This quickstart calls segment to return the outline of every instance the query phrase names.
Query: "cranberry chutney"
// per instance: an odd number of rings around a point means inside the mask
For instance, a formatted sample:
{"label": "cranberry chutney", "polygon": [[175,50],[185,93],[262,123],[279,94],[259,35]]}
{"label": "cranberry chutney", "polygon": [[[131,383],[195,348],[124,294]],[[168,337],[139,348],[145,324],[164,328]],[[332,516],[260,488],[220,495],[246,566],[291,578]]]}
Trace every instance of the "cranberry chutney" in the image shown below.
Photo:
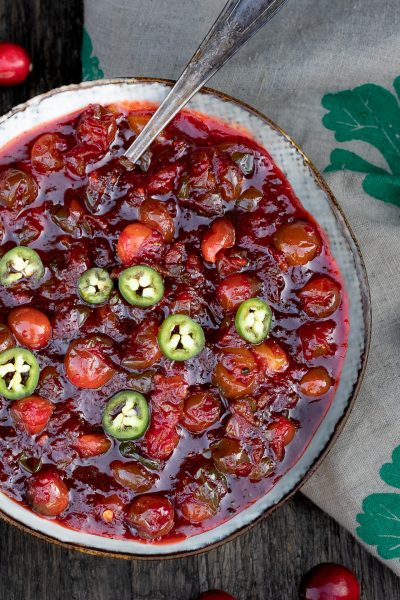
{"label": "cranberry chutney", "polygon": [[29,132],[0,151],[0,490],[36,513],[70,528],[110,537],[157,542],[190,536],[219,525],[265,494],[304,452],[334,398],[347,346],[348,328],[347,301],[343,283],[323,232],[304,208],[266,150],[241,131],[198,113],[183,111],[171,122],[134,168],[121,155],[150,118],[151,109],[93,105],[79,113]]}

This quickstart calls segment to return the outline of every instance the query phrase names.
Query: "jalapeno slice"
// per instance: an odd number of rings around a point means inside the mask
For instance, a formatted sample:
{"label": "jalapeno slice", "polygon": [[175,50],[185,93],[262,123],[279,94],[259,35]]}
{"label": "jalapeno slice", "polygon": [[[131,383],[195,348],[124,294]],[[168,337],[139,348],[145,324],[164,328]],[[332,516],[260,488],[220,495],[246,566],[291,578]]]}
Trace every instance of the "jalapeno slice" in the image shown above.
{"label": "jalapeno slice", "polygon": [[105,431],[111,436],[119,440],[134,440],[144,435],[149,423],[149,406],[144,396],[138,392],[130,390],[126,390],[118,393],[111,398],[107,403],[103,411],[102,422]]}
{"label": "jalapeno slice", "polygon": [[113,286],[112,280],[108,272],[102,268],[91,268],[84,272],[78,280],[78,288],[79,294],[84,301],[90,304],[101,304],[105,302],[109,299]]}
{"label": "jalapeno slice", "polygon": [[23,246],[17,246],[4,254],[0,261],[0,283],[5,286],[9,286],[24,280],[28,280],[34,283],[40,280],[44,273],[44,266],[37,252],[30,248]]}
{"label": "jalapeno slice", "polygon": [[31,395],[34,391],[38,383],[40,369],[37,361],[33,353],[23,348],[15,347],[0,353],[0,395],[11,400],[17,400]]}
{"label": "jalapeno slice", "polygon": [[201,326],[186,315],[182,314],[174,314],[166,318],[163,322],[159,330],[158,337],[158,342],[161,350],[164,355],[174,361],[183,361],[191,358],[197,355],[205,346],[205,338],[203,330]]}
{"label": "jalapeno slice", "polygon": [[253,344],[258,344],[268,336],[270,330],[272,319],[272,312],[270,306],[265,302],[258,298],[251,298],[241,303],[237,311],[235,319],[235,326],[238,333],[243,339]]}
{"label": "jalapeno slice", "polygon": [[161,300],[164,294],[164,286],[163,279],[157,271],[145,265],[136,265],[123,271],[120,275],[118,281],[120,291],[125,300],[131,304],[136,306],[147,307],[154,305]]}

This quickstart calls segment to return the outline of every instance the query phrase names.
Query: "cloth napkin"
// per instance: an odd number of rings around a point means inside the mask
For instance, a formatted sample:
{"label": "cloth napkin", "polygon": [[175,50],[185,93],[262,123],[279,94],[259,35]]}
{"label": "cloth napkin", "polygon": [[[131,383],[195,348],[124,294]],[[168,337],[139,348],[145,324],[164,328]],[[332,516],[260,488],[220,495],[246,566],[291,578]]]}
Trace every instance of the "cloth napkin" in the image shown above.
{"label": "cloth napkin", "polygon": [[[321,171],[344,209],[361,247],[370,280],[374,320],[370,357],[363,385],[351,417],[330,454],[302,490],[306,495],[348,529],[377,556],[400,575],[400,351],[400,276],[397,259],[400,253],[400,76],[399,47],[400,13],[398,0],[290,0],[277,16],[249,42],[210,82],[211,86],[238,97],[269,116],[295,139]],[[224,5],[226,0],[85,0],[85,31],[82,51],[83,79],[123,76],[155,76],[176,79]]]}

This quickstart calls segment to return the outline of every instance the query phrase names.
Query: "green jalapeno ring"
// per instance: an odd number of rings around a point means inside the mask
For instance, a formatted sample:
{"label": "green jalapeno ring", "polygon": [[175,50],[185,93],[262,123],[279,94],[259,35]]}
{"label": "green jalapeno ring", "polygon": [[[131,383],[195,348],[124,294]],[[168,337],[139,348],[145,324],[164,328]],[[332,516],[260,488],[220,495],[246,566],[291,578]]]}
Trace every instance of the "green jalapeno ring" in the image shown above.
{"label": "green jalapeno ring", "polygon": [[102,423],[106,433],[118,440],[133,440],[143,436],[148,426],[150,417],[149,407],[145,397],[138,392],[131,390],[124,390],[114,395],[107,403],[104,408],[102,418]]}
{"label": "green jalapeno ring", "polygon": [[192,358],[202,351],[205,345],[205,337],[204,332],[201,326],[186,315],[182,314],[174,314],[166,318],[163,322],[159,330],[158,337],[159,346],[162,352],[166,357],[176,361],[183,361]]}
{"label": "green jalapeno ring", "polygon": [[44,273],[44,266],[38,253],[34,250],[25,246],[17,246],[4,254],[0,261],[0,283],[7,287],[19,282],[24,279],[30,280],[35,283],[40,280]]}
{"label": "green jalapeno ring", "polygon": [[15,347],[0,353],[0,395],[11,400],[17,400],[31,395],[37,386],[39,378],[40,369],[36,358],[33,353],[26,349],[18,347]]}
{"label": "green jalapeno ring", "polygon": [[123,271],[119,276],[118,283],[120,292],[127,302],[133,305],[144,307],[152,306],[160,301],[164,294],[164,285],[163,280],[159,273],[150,267],[143,265],[136,265]]}
{"label": "green jalapeno ring", "polygon": [[270,330],[272,319],[272,312],[270,306],[265,302],[258,298],[251,298],[241,303],[237,311],[235,319],[235,328],[239,335],[245,340],[253,344],[257,344],[263,341],[268,335]]}
{"label": "green jalapeno ring", "polygon": [[84,272],[80,277],[78,281],[78,292],[82,299],[89,304],[101,304],[107,301],[111,294],[113,287],[113,282],[108,272],[102,268],[91,268]]}

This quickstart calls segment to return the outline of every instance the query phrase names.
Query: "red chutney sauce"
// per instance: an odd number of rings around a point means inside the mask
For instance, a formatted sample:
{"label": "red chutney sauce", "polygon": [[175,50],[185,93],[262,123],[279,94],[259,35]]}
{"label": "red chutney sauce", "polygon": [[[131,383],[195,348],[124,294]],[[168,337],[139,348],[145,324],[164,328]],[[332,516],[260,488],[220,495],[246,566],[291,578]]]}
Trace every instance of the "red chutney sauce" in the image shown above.
{"label": "red chutney sauce", "polygon": [[323,232],[304,208],[266,150],[244,133],[198,113],[183,111],[173,120],[134,167],[121,155],[154,112],[147,107],[91,105],[81,112],[32,130],[3,148],[0,159],[0,490],[36,513],[73,529],[109,537],[158,542],[190,536],[219,525],[265,494],[305,451],[335,395],[346,350],[348,330],[347,301],[341,278]]}

